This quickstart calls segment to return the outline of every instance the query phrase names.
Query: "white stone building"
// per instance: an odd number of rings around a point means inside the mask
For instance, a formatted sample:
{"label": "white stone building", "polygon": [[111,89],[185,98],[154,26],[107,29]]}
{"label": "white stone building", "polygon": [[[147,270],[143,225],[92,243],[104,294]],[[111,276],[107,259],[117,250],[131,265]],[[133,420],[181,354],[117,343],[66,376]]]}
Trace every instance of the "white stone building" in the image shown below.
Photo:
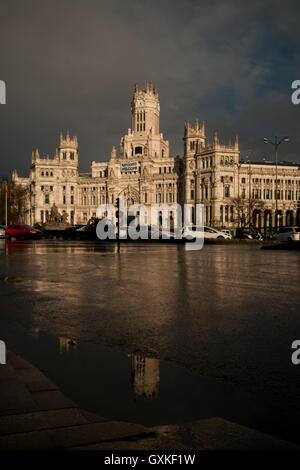
{"label": "white stone building", "polygon": [[[28,205],[26,219],[29,224],[44,223],[54,203],[61,214],[66,213],[71,224],[83,224],[96,214],[96,210],[99,204],[108,203],[115,204],[118,196],[126,195],[129,205],[133,203],[143,203],[150,213],[150,205],[156,203],[172,204],[177,203],[204,204],[205,224],[217,227],[236,227],[245,223],[250,208],[250,221],[257,226],[275,227],[275,190],[277,185],[278,224],[289,224],[300,223],[299,207],[300,199],[300,174],[299,165],[280,164],[276,167],[273,163],[258,163],[240,162],[239,157],[239,144],[237,136],[233,144],[221,145],[215,132],[213,144],[208,144],[205,134],[204,122],[200,125],[197,120],[195,125],[185,124],[183,157],[170,156],[169,143],[160,132],[160,104],[157,90],[147,81],[144,91],[135,86],[131,107],[131,126],[126,135],[121,138],[119,153],[115,147],[112,148],[110,160],[106,162],[92,162],[90,175],[79,173],[78,137],[60,136],[59,146],[53,157],[41,157],[37,149],[32,155],[30,177],[21,179],[15,170],[13,174],[13,182],[28,187]],[[241,210],[237,211],[237,199],[246,201]],[[261,203],[259,207],[254,205],[258,199]]]}

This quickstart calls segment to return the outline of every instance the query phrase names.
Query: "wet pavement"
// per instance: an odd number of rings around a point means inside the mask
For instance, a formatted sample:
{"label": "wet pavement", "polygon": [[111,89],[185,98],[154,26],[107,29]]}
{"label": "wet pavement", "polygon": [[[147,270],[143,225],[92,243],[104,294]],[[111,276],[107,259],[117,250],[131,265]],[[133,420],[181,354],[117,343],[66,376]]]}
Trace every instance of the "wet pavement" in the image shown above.
{"label": "wet pavement", "polygon": [[297,435],[293,440],[300,417],[299,400],[300,368],[291,364],[291,343],[300,337],[299,301],[300,259],[298,252],[263,251],[252,245],[206,245],[202,251],[187,252],[182,245],[122,244],[118,253],[118,244],[108,243],[50,241],[8,242],[0,241],[0,290],[1,296],[0,337],[9,347],[45,371],[71,399],[84,408],[109,418],[151,425],[178,423],[217,416],[298,442]]}

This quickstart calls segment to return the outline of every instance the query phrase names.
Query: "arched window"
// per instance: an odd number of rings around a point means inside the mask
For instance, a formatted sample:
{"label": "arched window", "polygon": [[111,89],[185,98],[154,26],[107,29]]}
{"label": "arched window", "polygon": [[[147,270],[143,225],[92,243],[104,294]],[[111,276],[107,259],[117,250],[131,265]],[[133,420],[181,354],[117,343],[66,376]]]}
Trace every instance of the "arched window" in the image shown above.
{"label": "arched window", "polygon": [[136,147],[135,150],[135,155],[142,155],[143,153],[143,148],[141,147]]}

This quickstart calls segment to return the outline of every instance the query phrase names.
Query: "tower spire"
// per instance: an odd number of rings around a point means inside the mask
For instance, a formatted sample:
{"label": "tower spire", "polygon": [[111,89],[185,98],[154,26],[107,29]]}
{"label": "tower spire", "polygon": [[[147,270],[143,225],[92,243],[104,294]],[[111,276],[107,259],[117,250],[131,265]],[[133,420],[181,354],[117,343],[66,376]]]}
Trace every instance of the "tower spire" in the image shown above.
{"label": "tower spire", "polygon": [[111,152],[111,160],[116,160],[117,156],[117,153],[116,148],[117,147],[113,146]]}
{"label": "tower spire", "polygon": [[238,149],[239,147],[239,139],[238,135],[236,135],[235,140],[235,149]]}
{"label": "tower spire", "polygon": [[214,134],[214,138],[213,142],[214,146],[216,146],[220,143],[219,142],[217,131],[216,130]]}

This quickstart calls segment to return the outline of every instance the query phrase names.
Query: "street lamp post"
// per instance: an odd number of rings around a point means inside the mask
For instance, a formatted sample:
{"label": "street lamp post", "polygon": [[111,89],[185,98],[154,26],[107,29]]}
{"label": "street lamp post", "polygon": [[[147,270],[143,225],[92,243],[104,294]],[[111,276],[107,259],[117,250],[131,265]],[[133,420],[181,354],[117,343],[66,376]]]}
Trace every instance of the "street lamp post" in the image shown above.
{"label": "street lamp post", "polygon": [[246,159],[248,163],[248,180],[249,178],[248,185],[249,196],[248,199],[248,220],[249,230],[250,228],[252,219],[251,214],[251,178],[252,174],[251,167],[251,162],[249,156],[246,156]]}
{"label": "street lamp post", "polygon": [[215,222],[214,217],[214,208],[215,192],[216,180],[215,175],[213,179],[212,177],[210,182],[211,184],[211,195],[210,200],[211,204],[210,209],[210,226],[213,226]]}
{"label": "street lamp post", "polygon": [[289,142],[289,137],[287,136],[283,138],[280,140],[278,140],[278,136],[275,136],[274,141],[272,141],[268,138],[264,138],[264,143],[273,145],[275,150],[275,228],[277,231],[278,223],[278,149],[279,145],[283,142]]}
{"label": "street lamp post", "polygon": [[251,167],[251,163],[249,159],[249,210],[248,208],[249,214],[249,228],[250,230],[251,222],[251,218],[252,220],[251,213],[251,178],[252,174]]}
{"label": "street lamp post", "polygon": [[238,228],[240,228],[240,167],[241,167],[240,163],[236,163],[237,168],[238,172],[238,180],[237,184],[238,198],[238,205],[239,203],[238,212]]}
{"label": "street lamp post", "polygon": [[8,190],[7,186],[8,182],[8,179],[4,177],[2,177],[1,180],[1,190],[4,186],[5,194],[5,226],[9,225],[8,224]]}

